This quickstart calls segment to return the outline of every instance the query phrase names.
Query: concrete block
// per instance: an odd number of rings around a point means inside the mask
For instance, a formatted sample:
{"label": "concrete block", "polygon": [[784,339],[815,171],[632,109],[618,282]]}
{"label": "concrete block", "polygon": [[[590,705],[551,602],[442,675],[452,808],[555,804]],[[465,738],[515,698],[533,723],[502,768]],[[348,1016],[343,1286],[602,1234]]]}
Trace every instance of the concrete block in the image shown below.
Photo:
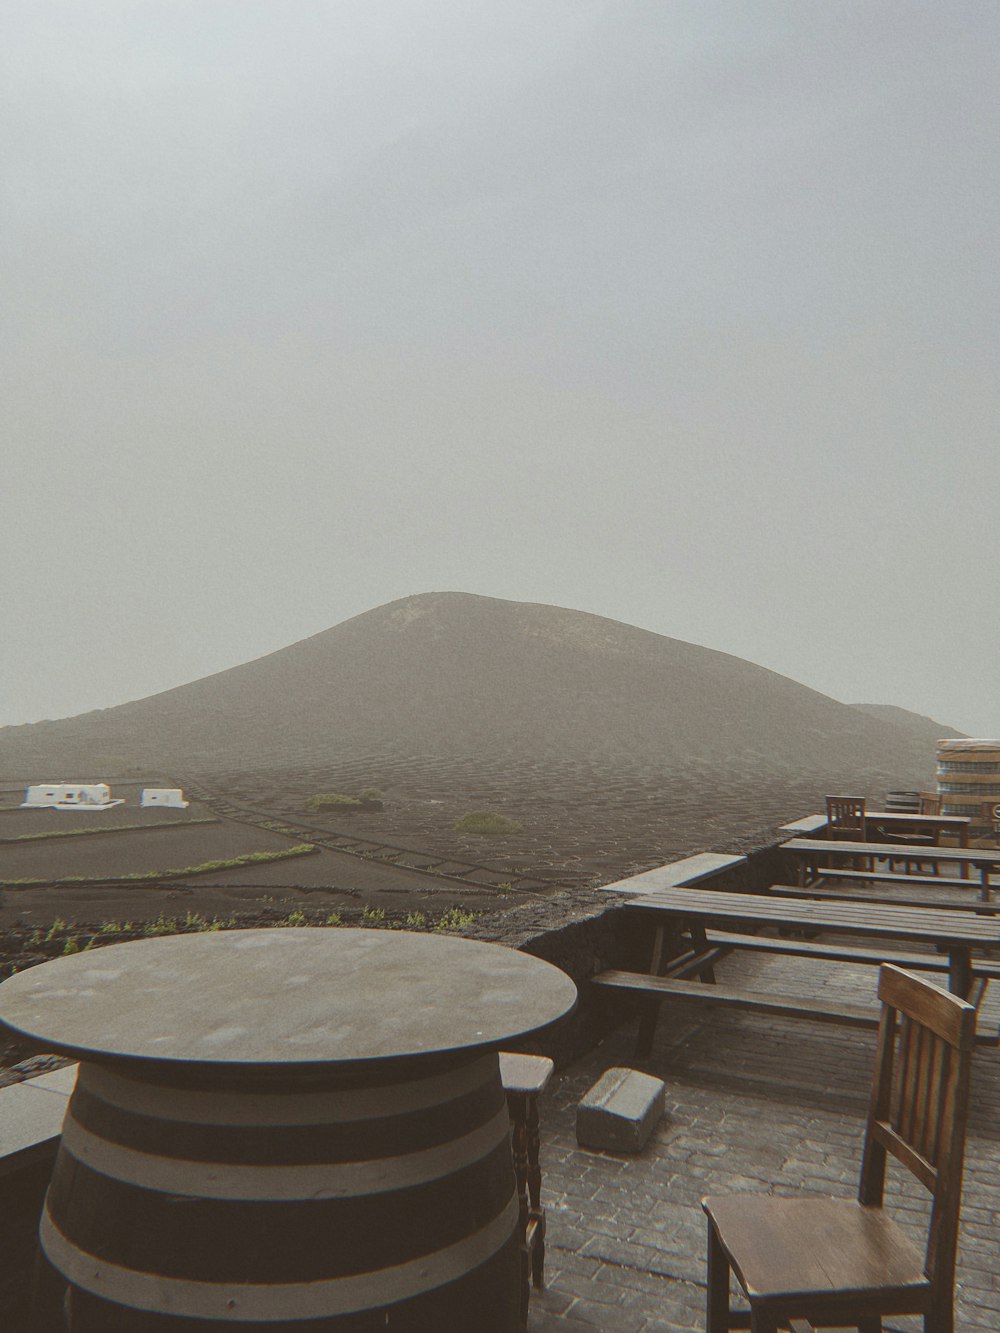
{"label": "concrete block", "polygon": [[43,1157],[54,1157],[67,1105],[66,1097],[32,1089],[30,1084],[19,1083],[0,1089],[0,1177],[4,1177]]}
{"label": "concrete block", "polygon": [[664,1111],[665,1085],[662,1080],[628,1068],[611,1068],[605,1072],[578,1105],[576,1123],[577,1142],[582,1146],[615,1152],[637,1153],[645,1146]]}
{"label": "concrete block", "polygon": [[633,896],[657,892],[666,888],[687,886],[701,883],[729,870],[746,863],[747,857],[737,854],[700,853],[652,869],[600,887],[601,892],[627,893]]}

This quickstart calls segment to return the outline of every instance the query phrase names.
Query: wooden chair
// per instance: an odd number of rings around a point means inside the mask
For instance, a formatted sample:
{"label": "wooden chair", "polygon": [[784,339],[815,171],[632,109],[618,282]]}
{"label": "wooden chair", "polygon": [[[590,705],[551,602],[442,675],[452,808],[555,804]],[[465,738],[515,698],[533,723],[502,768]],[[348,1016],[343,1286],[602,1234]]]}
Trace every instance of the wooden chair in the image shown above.
{"label": "wooden chair", "polygon": [[521,1243],[521,1325],[526,1328],[531,1284],[540,1290],[544,1285],[545,1231],[545,1212],[541,1202],[541,1172],[539,1158],[539,1128],[538,1097],[547,1084],[554,1068],[553,1061],[543,1056],[503,1052],[499,1056],[502,1082],[512,1126],[512,1146],[515,1176],[519,1200],[519,1231]]}
{"label": "wooden chair", "polygon": [[[866,813],[866,799],[861,798],[827,795],[826,800],[828,831],[829,837],[863,842],[867,840]],[[872,868],[870,858],[862,858],[858,863],[859,868],[866,869]]]}
{"label": "wooden chair", "polygon": [[[707,1333],[750,1327],[753,1333],[776,1333],[777,1328],[851,1327],[862,1333],[880,1333],[883,1316],[922,1313],[925,1333],[953,1333],[954,1283],[971,1055],[975,1039],[975,1007],[902,969],[886,964],[880,970],[878,993],[882,1003],[877,1055],[857,1200],[748,1194],[702,1200],[709,1219]],[[883,1210],[885,1174],[889,1152],[932,1193],[932,1206],[926,1249],[921,1254]],[[750,1302],[749,1315],[730,1312],[731,1271]]]}
{"label": "wooden chair", "polygon": [[860,841],[866,841],[866,799],[860,798],[837,796],[826,796],[828,832],[831,837]]}

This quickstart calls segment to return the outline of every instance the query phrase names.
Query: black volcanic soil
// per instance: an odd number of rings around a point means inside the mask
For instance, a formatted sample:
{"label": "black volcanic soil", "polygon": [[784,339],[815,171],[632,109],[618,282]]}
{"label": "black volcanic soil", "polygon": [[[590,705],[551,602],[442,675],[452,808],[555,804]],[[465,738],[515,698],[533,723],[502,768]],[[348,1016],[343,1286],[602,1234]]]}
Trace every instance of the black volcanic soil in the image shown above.
{"label": "black volcanic soil", "polygon": [[201,825],[195,824],[148,828],[74,838],[52,838],[0,846],[0,883],[18,879],[60,878],[68,873],[89,878],[111,877],[199,865],[211,860],[230,859],[248,853],[282,851],[293,845],[289,839],[264,830],[219,822]]}
{"label": "black volcanic soil", "polygon": [[[733,772],[707,765],[638,770],[599,761],[566,760],[545,765],[518,763],[516,758],[465,760],[450,757],[438,760],[379,759],[304,769],[199,775],[200,784],[249,810],[265,811],[292,824],[297,821],[462,862],[485,864],[500,874],[515,871],[545,880],[584,886],[607,883],[680,856],[703,850],[741,850],[768,840],[778,824],[823,809],[825,793],[842,790],[879,799],[885,790],[833,772],[826,781],[760,771]],[[309,795],[328,790],[354,791],[373,785],[384,791],[384,810],[376,815],[326,816],[304,810]],[[462,814],[481,808],[495,811],[521,823],[522,832],[495,838],[456,833],[452,825]]]}
{"label": "black volcanic soil", "polygon": [[[566,761],[543,766],[514,760],[382,760],[349,764],[199,775],[194,810],[203,818],[216,803],[241,820],[267,819],[301,831],[301,840],[341,833],[364,846],[389,850],[396,863],[334,851],[172,883],[118,885],[103,883],[60,887],[5,889],[0,897],[0,975],[60,954],[69,938],[82,947],[108,922],[132,922],[137,929],[161,916],[183,923],[188,912],[245,926],[273,924],[298,911],[318,925],[333,911],[353,925],[372,907],[401,925],[410,912],[424,912],[432,923],[451,907],[481,915],[502,913],[528,895],[554,896],[571,888],[605,884],[678,857],[704,850],[748,850],[772,839],[779,824],[821,809],[825,792],[839,788],[878,799],[884,792],[831,776],[829,783],[689,765],[685,771],[613,768],[605,762]],[[220,826],[60,839],[58,870],[80,874],[79,848],[115,871],[114,848],[144,837],[172,847],[171,839],[222,833],[232,845],[260,846],[260,829],[228,819]],[[381,813],[333,817],[306,810],[307,797],[321,791],[354,791],[377,785],[385,794]],[[456,818],[476,808],[497,811],[521,822],[522,832],[502,837],[461,836],[452,827]],[[5,1053],[0,1043],[0,1070],[27,1053],[15,1044]],[[283,845],[299,840],[300,832],[268,835]],[[419,875],[411,867],[434,865],[436,874]],[[66,922],[44,941],[53,921]]]}
{"label": "black volcanic soil", "polygon": [[[6,888],[0,908],[0,926],[40,925],[58,917],[96,926],[105,920],[141,919],[187,911],[224,915],[252,912],[261,900],[311,901],[314,907],[351,900],[410,911],[475,900],[478,910],[502,910],[512,892],[552,895],[564,888],[602,885],[699,850],[745,850],[771,840],[779,824],[821,809],[827,791],[844,790],[878,799],[882,792],[832,773],[828,782],[690,765],[683,771],[615,768],[605,762],[569,760],[544,766],[514,760],[380,760],[317,767],[202,774],[195,780],[193,809],[202,818],[214,809],[228,817],[219,823],[0,845],[2,879],[31,875],[110,877],[320,839],[328,845],[315,855],[219,871],[173,883]],[[326,791],[354,792],[375,785],[385,793],[381,812],[349,815],[307,810],[308,797]],[[519,833],[486,837],[455,832],[454,821],[471,810],[500,812],[521,825]],[[339,834],[360,855],[334,849]],[[281,825],[282,833],[259,828],[261,822]],[[20,812],[35,825],[37,812]]]}

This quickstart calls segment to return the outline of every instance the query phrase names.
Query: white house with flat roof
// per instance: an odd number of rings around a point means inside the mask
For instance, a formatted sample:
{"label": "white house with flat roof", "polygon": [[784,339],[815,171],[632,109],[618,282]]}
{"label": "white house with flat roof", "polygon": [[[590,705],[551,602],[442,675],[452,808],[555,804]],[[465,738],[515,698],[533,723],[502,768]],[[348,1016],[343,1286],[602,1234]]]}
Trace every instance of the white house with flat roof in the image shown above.
{"label": "white house with flat roof", "polygon": [[142,807],[153,807],[186,808],[190,803],[183,799],[183,789],[164,789],[144,788],[141,794],[141,799],[140,803]]}
{"label": "white house with flat roof", "polygon": [[42,808],[96,810],[105,809],[123,803],[122,799],[112,799],[108,785],[104,783],[70,782],[32,785],[27,787],[26,798],[21,804],[21,808]]}

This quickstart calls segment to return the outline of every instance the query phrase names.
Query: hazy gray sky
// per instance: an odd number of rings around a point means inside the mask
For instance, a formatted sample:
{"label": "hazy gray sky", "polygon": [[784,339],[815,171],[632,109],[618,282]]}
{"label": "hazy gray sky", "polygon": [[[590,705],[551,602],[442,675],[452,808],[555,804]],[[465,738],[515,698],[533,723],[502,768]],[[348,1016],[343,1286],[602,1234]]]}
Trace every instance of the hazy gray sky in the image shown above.
{"label": "hazy gray sky", "polygon": [[62,716],[143,696],[266,653],[400,595],[451,589],[577,607],[747,657],[845,701],[894,702],[975,734],[1000,734],[1000,451],[997,444],[1000,4],[991,0],[329,0],[9,0],[1,6],[4,462],[0,500],[0,724]]}

